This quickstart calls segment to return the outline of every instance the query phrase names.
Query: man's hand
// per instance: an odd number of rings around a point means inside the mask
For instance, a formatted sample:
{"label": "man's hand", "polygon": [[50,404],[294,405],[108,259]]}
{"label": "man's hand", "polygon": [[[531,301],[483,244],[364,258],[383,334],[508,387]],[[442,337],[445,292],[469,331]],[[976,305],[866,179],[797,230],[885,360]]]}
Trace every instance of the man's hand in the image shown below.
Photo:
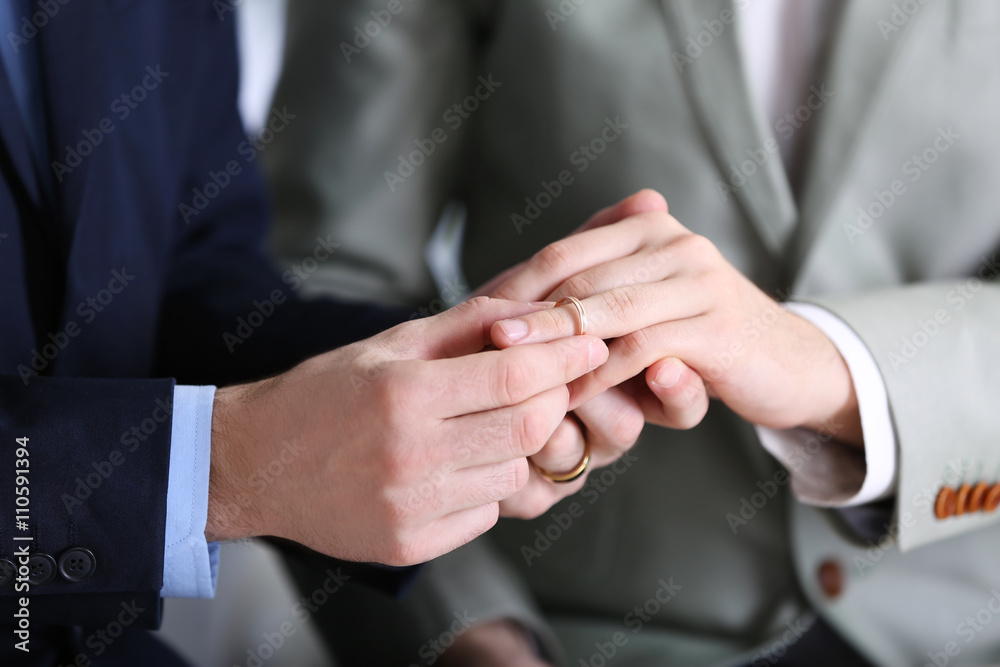
{"label": "man's hand", "polygon": [[[564,419],[543,449],[531,458],[533,462],[544,469],[555,472],[571,470],[578,464],[588,445],[592,456],[588,470],[612,464],[637,441],[645,422],[642,408],[624,387],[612,387],[578,408]],[[526,488],[500,503],[501,516],[532,518],[539,516],[560,500],[579,491],[586,482],[586,475],[571,483],[555,484],[543,477],[532,467]],[[511,268],[480,288],[477,293],[507,299],[532,302],[541,300],[550,294],[551,290],[516,277],[528,266],[539,261],[537,257],[533,260]],[[579,231],[605,226],[636,215],[658,211],[666,213],[668,207],[661,195],[651,191],[643,191],[593,215]]]}
{"label": "man's hand", "polygon": [[[546,247],[496,289],[495,295],[542,293],[550,300],[572,295],[582,300],[589,319],[588,332],[612,341],[610,361],[597,371],[571,385],[571,409],[620,384],[639,403],[648,421],[676,428],[689,428],[700,422],[707,409],[709,395],[718,398],[751,423],[776,428],[804,427],[831,432],[840,441],[863,445],[857,401],[849,371],[833,343],[812,324],[784,310],[730,265],[707,239],[690,232],[664,210],[642,213],[606,226],[588,229]],[[567,305],[496,323],[493,340],[499,348],[546,341],[572,335],[579,327],[575,310]],[[645,382],[630,380],[645,370]]]}
{"label": "man's hand", "polygon": [[544,445],[566,414],[569,393],[565,385],[605,362],[609,351],[596,337],[576,337],[503,351],[483,351],[490,343],[489,330],[496,320],[523,315],[538,307],[478,297],[434,317],[402,324],[371,339],[316,357],[273,379],[219,390],[214,408],[209,513],[206,535],[211,541],[269,534],[290,539],[333,557],[403,566],[428,560],[466,543],[495,525],[499,502],[521,489],[529,479],[527,459]]}

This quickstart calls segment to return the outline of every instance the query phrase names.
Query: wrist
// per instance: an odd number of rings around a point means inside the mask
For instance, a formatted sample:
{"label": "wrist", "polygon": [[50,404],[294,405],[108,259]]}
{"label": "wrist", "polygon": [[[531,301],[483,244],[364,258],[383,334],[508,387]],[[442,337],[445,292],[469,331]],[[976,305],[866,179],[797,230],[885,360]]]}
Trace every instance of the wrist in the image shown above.
{"label": "wrist", "polygon": [[221,388],[216,392],[213,409],[209,490],[209,503],[205,534],[207,541],[218,541],[239,539],[265,534],[260,528],[263,523],[260,510],[253,501],[253,496],[243,487],[252,469],[252,446],[247,436],[252,432],[252,427],[244,420],[250,385]]}
{"label": "wrist", "polygon": [[858,400],[853,379],[846,361],[831,340],[817,328],[813,327],[825,342],[823,355],[824,363],[820,365],[821,371],[814,376],[813,380],[820,380],[823,395],[815,404],[819,408],[802,426],[828,436],[839,442],[860,447],[864,447],[864,440]]}

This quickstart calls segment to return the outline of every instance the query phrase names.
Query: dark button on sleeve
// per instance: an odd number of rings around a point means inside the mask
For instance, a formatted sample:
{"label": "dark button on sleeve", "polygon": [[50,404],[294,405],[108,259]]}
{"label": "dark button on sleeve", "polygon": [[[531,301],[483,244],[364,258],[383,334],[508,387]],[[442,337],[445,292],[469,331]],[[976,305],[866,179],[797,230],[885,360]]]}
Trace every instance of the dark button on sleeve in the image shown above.
{"label": "dark button on sleeve", "polygon": [[7,559],[0,559],[0,588],[5,587],[14,580],[16,572],[16,568],[13,562]]}
{"label": "dark button on sleeve", "polygon": [[34,553],[29,560],[29,575],[28,579],[31,585],[43,585],[52,581],[56,573],[56,563],[53,557],[44,553]]}
{"label": "dark button on sleeve", "polygon": [[59,573],[67,580],[71,582],[81,582],[90,578],[96,570],[97,565],[95,555],[87,549],[79,548],[71,548],[63,553],[60,558],[58,564]]}

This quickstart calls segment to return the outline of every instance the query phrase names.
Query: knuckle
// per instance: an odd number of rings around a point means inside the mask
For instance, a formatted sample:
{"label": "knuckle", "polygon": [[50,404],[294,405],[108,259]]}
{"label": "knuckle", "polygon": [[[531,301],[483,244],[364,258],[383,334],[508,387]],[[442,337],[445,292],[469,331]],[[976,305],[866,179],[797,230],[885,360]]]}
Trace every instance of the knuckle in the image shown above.
{"label": "knuckle", "polygon": [[715,259],[719,256],[719,252],[715,245],[706,237],[698,234],[690,233],[681,236],[675,242],[676,247],[679,252],[686,257],[697,260],[707,261]]}
{"label": "knuckle", "polygon": [[395,539],[407,533],[413,519],[416,509],[414,505],[413,498],[404,493],[384,492],[376,503],[376,515],[381,518],[381,522],[391,538]]}
{"label": "knuckle", "polygon": [[485,533],[495,526],[499,518],[499,502],[492,502],[479,507],[474,518],[472,520],[462,541],[466,543]]}
{"label": "knuckle", "polygon": [[645,424],[644,416],[641,412],[631,411],[621,411],[616,414],[616,417],[610,427],[611,446],[616,450],[622,452],[626,451],[634,445],[640,436]]}
{"label": "knuckle", "polygon": [[519,416],[519,425],[517,439],[515,446],[516,451],[525,455],[531,455],[540,451],[547,441],[551,431],[550,424],[551,419],[546,412],[538,409],[524,409]]}
{"label": "knuckle", "polygon": [[564,239],[551,243],[536,254],[535,259],[540,268],[547,273],[557,275],[563,275],[571,270],[573,263],[573,252],[568,243]]}
{"label": "knuckle", "polygon": [[401,363],[388,363],[381,366],[375,373],[373,387],[373,399],[378,410],[385,418],[391,418],[409,410],[416,397],[416,392],[412,391],[415,377],[420,373],[409,364]]}
{"label": "knuckle", "polygon": [[[498,500],[510,497],[522,488],[527,479],[521,481],[520,476],[527,477],[527,464],[526,459],[520,458],[500,465],[496,472],[484,485],[487,490],[488,497],[493,500]],[[519,470],[519,464],[523,464],[524,471]]]}
{"label": "knuckle", "polygon": [[644,329],[640,329],[629,333],[617,339],[614,343],[616,347],[615,353],[623,355],[626,358],[633,358],[642,357],[649,348],[651,343],[649,333]]}
{"label": "knuckle", "polygon": [[581,299],[592,296],[600,292],[596,285],[588,277],[578,274],[563,282],[557,290],[557,294],[562,295],[571,295]]}
{"label": "knuckle", "polygon": [[499,405],[515,405],[528,398],[526,389],[529,385],[533,374],[531,366],[524,360],[517,358],[508,358],[505,363],[499,364],[496,368],[493,384],[494,397]]}
{"label": "knuckle", "polygon": [[640,309],[640,291],[631,287],[623,287],[603,293],[603,299],[608,312],[615,321],[622,322],[627,322]]}
{"label": "knuckle", "polygon": [[458,305],[458,307],[462,307],[469,310],[484,310],[489,307],[490,303],[494,300],[487,296],[482,295],[473,297]]}
{"label": "knuckle", "polygon": [[415,565],[425,561],[429,556],[415,537],[411,537],[407,534],[399,533],[390,536],[385,547],[384,564],[395,567],[403,567]]}

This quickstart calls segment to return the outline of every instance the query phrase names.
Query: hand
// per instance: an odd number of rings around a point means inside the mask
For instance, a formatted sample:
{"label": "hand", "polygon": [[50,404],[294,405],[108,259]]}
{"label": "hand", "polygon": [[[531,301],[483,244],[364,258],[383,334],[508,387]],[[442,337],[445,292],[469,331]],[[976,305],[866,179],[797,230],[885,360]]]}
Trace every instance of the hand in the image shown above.
{"label": "hand", "polygon": [[[642,409],[626,388],[612,387],[579,407],[564,419],[543,449],[531,458],[533,462],[544,469],[557,472],[571,470],[578,464],[589,445],[591,456],[590,470],[613,463],[637,441],[645,422]],[[560,500],[579,491],[586,482],[587,474],[572,483],[556,484],[543,477],[532,466],[526,488],[500,503],[501,516],[531,518],[539,516]],[[579,231],[608,225],[632,216],[655,211],[667,212],[666,202],[657,192],[645,190],[595,214]],[[549,296],[551,290],[524,280],[512,280],[530,264],[525,262],[510,269],[480,288],[477,293],[518,301],[538,301]],[[532,262],[545,261],[547,257],[537,256]]]}
{"label": "hand", "polygon": [[441,667],[545,667],[550,664],[538,658],[525,630],[512,622],[500,620],[485,623],[473,627],[458,637],[450,649],[444,653],[441,659]]}
{"label": "hand", "polygon": [[213,540],[268,535],[288,538],[328,555],[349,560],[405,565],[426,561],[465,543],[492,527],[498,518],[498,502],[523,488],[528,478],[527,457],[539,451],[566,414],[569,383],[607,360],[606,344],[594,337],[568,339],[506,351],[481,351],[490,344],[489,329],[497,319],[522,315],[538,307],[479,297],[434,317],[402,324],[373,338],[318,356],[273,379],[219,390],[214,410],[207,538]]}
{"label": "hand", "polygon": [[[570,236],[543,249],[495,292],[499,294],[522,293],[529,285],[552,300],[571,295],[582,300],[590,321],[588,333],[613,340],[608,364],[571,385],[571,409],[645,370],[644,387],[634,382],[626,385],[650,422],[687,429],[700,422],[707,409],[709,396],[720,399],[749,422],[775,428],[803,427],[829,432],[841,442],[863,445],[857,401],[850,373],[833,343],[814,325],[786,311],[732,267],[706,238],[693,234],[665,211],[652,211]],[[573,335],[578,327],[575,310],[569,306],[536,312],[494,325],[493,340],[500,349]]]}

